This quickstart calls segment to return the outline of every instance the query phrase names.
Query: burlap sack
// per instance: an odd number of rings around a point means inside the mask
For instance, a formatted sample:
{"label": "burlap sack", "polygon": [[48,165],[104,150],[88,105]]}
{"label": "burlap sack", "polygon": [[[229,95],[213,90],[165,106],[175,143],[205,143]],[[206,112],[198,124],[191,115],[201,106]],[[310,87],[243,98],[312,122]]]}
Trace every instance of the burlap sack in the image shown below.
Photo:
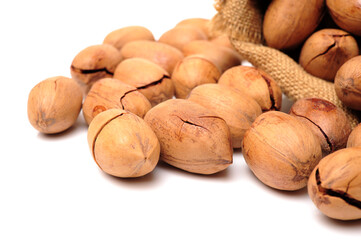
{"label": "burlap sack", "polygon": [[255,66],[269,73],[280,86],[284,94],[293,101],[303,98],[316,97],[325,99],[333,103],[345,111],[353,128],[359,123],[359,113],[347,108],[338,98],[334,89],[334,84],[325,80],[313,76],[305,72],[301,66],[291,58],[282,52],[278,50],[267,47],[263,45],[262,30],[262,23],[264,11],[269,1],[265,0],[216,0],[215,6],[218,12],[212,20],[211,25],[212,32],[217,35],[226,33],[230,38],[232,43],[241,56]]}

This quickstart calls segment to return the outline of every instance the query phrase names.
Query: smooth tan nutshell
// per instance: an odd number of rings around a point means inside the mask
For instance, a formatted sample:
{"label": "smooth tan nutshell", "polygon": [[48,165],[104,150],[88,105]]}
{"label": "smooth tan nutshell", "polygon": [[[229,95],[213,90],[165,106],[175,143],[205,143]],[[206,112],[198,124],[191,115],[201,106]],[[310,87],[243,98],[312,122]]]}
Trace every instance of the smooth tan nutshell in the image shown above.
{"label": "smooth tan nutshell", "polygon": [[121,28],[113,31],[106,36],[103,42],[104,44],[108,44],[112,45],[119,50],[127,43],[132,41],[139,40],[148,40],[153,41],[155,40],[153,35],[151,31],[144,27],[140,26],[129,26],[127,27]]}
{"label": "smooth tan nutshell", "polygon": [[243,142],[243,154],[247,164],[257,178],[265,184],[273,188],[291,191],[300,189],[306,186],[309,175],[322,157],[321,147],[317,138],[307,126],[292,116],[282,112],[274,111],[270,111],[260,115],[254,122],[251,127],[245,134]]}
{"label": "smooth tan nutshell", "polygon": [[352,131],[350,135],[349,136],[347,143],[347,147],[361,147],[361,124],[358,124]]}
{"label": "smooth tan nutshell", "polygon": [[276,110],[280,110],[282,103],[282,92],[280,88],[276,82],[268,74],[261,70],[253,67],[245,66],[237,66],[230,69],[223,73],[218,82],[221,85],[226,85],[230,87],[236,88],[238,90],[246,93],[256,100],[261,107],[263,111]]}
{"label": "smooth tan nutshell", "polygon": [[322,19],[325,5],[325,0],[300,0],[296,1],[284,0],[273,0],[269,6],[265,14],[263,24],[263,34],[268,46],[278,49],[288,49],[297,47],[314,31]]}
{"label": "smooth tan nutshell", "polygon": [[312,172],[308,182],[308,194],[318,209],[327,216],[334,219],[345,220],[361,219],[361,147],[354,147],[352,148],[342,149],[331,154],[322,159]]}
{"label": "smooth tan nutshell", "polygon": [[335,86],[336,93],[340,100],[347,106],[353,109],[361,111],[361,56],[357,56],[349,60],[341,66],[337,73],[335,78],[335,82],[334,86]]}
{"label": "smooth tan nutshell", "polygon": [[332,18],[338,26],[347,31],[351,33],[356,35],[361,36],[361,2],[358,0],[325,0],[329,11]]}
{"label": "smooth tan nutshell", "polygon": [[101,169],[108,174],[118,177],[128,178],[135,177],[139,177],[150,173],[155,167],[159,159],[160,147],[158,139],[150,127],[139,117],[127,111],[116,109],[111,109],[98,114],[93,120],[89,126],[87,139],[91,153],[95,161]]}
{"label": "smooth tan nutshell", "polygon": [[102,78],[112,77],[116,67],[122,59],[120,52],[116,48],[111,45],[107,44],[100,45],[94,45],[86,48],[79,52],[75,57],[71,65],[71,74],[74,79],[79,83],[82,88],[85,96],[89,90],[94,82]]}
{"label": "smooth tan nutshell", "polygon": [[232,157],[233,153],[229,129],[225,121],[213,112],[191,101],[180,99],[170,99],[152,108],[146,115],[144,119],[152,128],[160,141],[161,149],[161,159],[167,163],[173,166],[189,172],[203,174],[212,174],[226,169],[233,162]]}
{"label": "smooth tan nutshell", "polygon": [[348,137],[351,132],[351,125],[344,112],[339,108],[332,103],[326,100],[317,98],[305,98],[297,101],[293,104],[290,110],[290,114],[306,124],[318,138],[321,144],[323,152],[327,154],[334,151],[345,147],[347,142]]}
{"label": "smooth tan nutshell", "polygon": [[250,127],[254,120],[263,112],[259,105],[253,98],[227,86],[216,84],[204,84],[193,89],[189,95],[188,100],[195,102],[212,111],[225,120],[230,130],[233,148],[241,148],[243,139],[245,133]]}
{"label": "smooth tan nutshell", "polygon": [[76,121],[82,106],[82,91],[76,82],[72,79],[65,77],[60,76],[49,78],[37,84],[31,91],[28,98],[27,113],[28,111],[28,118],[32,126],[37,130],[43,133],[52,134],[61,132],[71,127]]}
{"label": "smooth tan nutshell", "polygon": [[188,26],[197,28],[201,29],[208,38],[212,37],[211,36],[211,32],[209,27],[210,21],[209,19],[199,18],[190,18],[182,20],[178,23],[177,23],[176,27],[181,27]]}
{"label": "smooth tan nutshell", "polygon": [[195,27],[189,26],[180,26],[169,30],[162,35],[161,36],[158,41],[172,46],[182,51],[183,47],[188,43],[195,40],[207,40],[208,38],[206,34],[200,29]]}
{"label": "smooth tan nutshell", "polygon": [[205,57],[201,55],[191,55],[186,57],[177,64],[174,70],[172,75],[172,79],[175,89],[175,96],[178,98],[186,98],[189,94],[191,90],[197,86],[208,83],[216,83],[221,75],[220,71],[216,65]]}
{"label": "smooth tan nutshell", "polygon": [[347,32],[337,29],[323,29],[316,32],[309,37],[302,48],[299,60],[300,65],[309,73],[315,76],[329,81],[333,81],[338,69],[349,59],[358,55],[359,51],[357,43],[354,37],[353,37]]}
{"label": "smooth tan nutshell", "polygon": [[118,65],[116,69],[114,74],[114,78],[118,79],[123,82],[132,86],[133,86],[147,98],[153,106],[157,104],[173,97],[174,95],[174,87],[171,79],[167,71],[158,65],[146,59],[138,58],[131,58],[125,60]]}
{"label": "smooth tan nutshell", "polygon": [[240,56],[236,51],[231,49],[206,40],[196,40],[186,44],[183,48],[183,54],[186,56],[194,55],[198,54],[203,55],[213,62],[219,69],[223,72],[230,68],[234,66],[240,65],[242,60],[241,60]]}
{"label": "smooth tan nutshell", "polygon": [[181,51],[174,47],[164,43],[144,40],[139,40],[137,41],[133,41],[128,43],[121,49],[121,53],[124,59],[133,58],[137,57],[140,58],[144,58],[149,60],[155,63],[164,68],[167,72],[171,74],[174,68],[178,61],[179,61],[184,57]]}
{"label": "smooth tan nutshell", "polygon": [[146,112],[150,110],[151,105],[147,98],[142,94],[134,87],[130,85],[124,83],[116,79],[110,78],[101,79],[94,84],[86,97],[83,104],[83,111],[84,117],[87,123],[90,124],[94,117],[100,113],[106,110],[115,108],[124,110],[129,111],[137,115],[142,118],[145,116]]}
{"label": "smooth tan nutshell", "polygon": [[235,50],[228,36],[229,35],[222,35],[218,36],[210,40],[211,42],[221,46],[227,47],[233,50]]}

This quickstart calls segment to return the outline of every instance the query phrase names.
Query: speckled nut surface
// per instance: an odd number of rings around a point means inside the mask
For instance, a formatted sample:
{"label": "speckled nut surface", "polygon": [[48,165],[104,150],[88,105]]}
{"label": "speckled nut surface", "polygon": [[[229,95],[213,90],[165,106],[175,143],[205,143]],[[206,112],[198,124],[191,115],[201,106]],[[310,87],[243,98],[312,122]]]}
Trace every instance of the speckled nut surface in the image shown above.
{"label": "speckled nut surface", "polygon": [[129,112],[118,109],[111,109],[101,113],[94,118],[89,127],[87,137],[90,150],[93,157],[98,166],[106,173],[117,177],[130,178],[143,176],[151,172],[155,167],[159,160],[160,148],[159,142],[156,136],[150,127],[139,117]]}
{"label": "speckled nut surface", "polygon": [[348,60],[355,56],[359,55],[359,49],[355,38],[345,31],[337,29],[322,29],[311,35],[306,41],[302,48],[299,60],[300,65],[309,73],[315,76],[329,81],[333,81],[338,69]]}
{"label": "speckled nut surface", "polygon": [[173,166],[189,172],[203,174],[212,174],[226,169],[232,162],[233,153],[230,133],[226,122],[211,111],[193,102],[181,99],[171,99],[159,104],[151,109],[146,115],[144,119],[151,127],[159,139],[161,147],[161,160]]}
{"label": "speckled nut surface", "polygon": [[266,73],[259,69],[253,67],[245,66],[237,66],[230,69],[223,73],[218,82],[219,84],[224,85],[238,89],[238,90],[246,93],[256,100],[261,107],[263,111],[276,110],[280,110],[282,103],[282,93],[280,88],[276,82]]}
{"label": "speckled nut surface", "polygon": [[175,89],[175,97],[185,99],[189,94],[191,90],[197,86],[208,83],[216,83],[221,75],[221,73],[217,66],[211,61],[204,56],[200,55],[191,55],[186,57],[177,64],[174,70],[172,75],[172,79]]}
{"label": "speckled nut surface", "polygon": [[323,99],[313,98],[307,98],[305,99],[301,99],[295,102],[292,106],[290,110],[290,114],[307,125],[318,138],[321,144],[322,149],[325,154],[327,154],[337,150],[345,147],[347,142],[348,137],[351,132],[351,125],[345,114],[341,109],[337,107],[332,103],[328,101]]}
{"label": "speckled nut surface", "polygon": [[349,136],[347,143],[347,147],[361,147],[361,123],[354,128]]}
{"label": "speckled nut surface", "polygon": [[173,97],[174,95],[174,87],[172,81],[168,72],[158,65],[151,61],[146,59],[138,58],[131,58],[125,60],[118,65],[116,69],[113,77],[119,80],[134,87],[148,99],[153,106]]}
{"label": "speckled nut surface", "polygon": [[347,106],[353,109],[361,111],[361,56],[357,56],[349,60],[341,66],[337,73],[335,78],[335,82],[334,86],[335,86],[336,93],[340,100]]}
{"label": "speckled nut surface", "polygon": [[209,19],[199,18],[187,18],[189,19],[185,19],[176,24],[176,27],[181,27],[188,26],[197,28],[201,29],[208,38],[212,37],[211,36],[211,32],[209,27],[210,21]]}
{"label": "speckled nut surface", "polygon": [[92,87],[85,99],[83,105],[83,114],[85,119],[88,124],[92,121],[95,116],[104,111],[115,108],[125,110],[133,113],[137,115],[142,118],[145,116],[146,112],[150,110],[151,105],[147,98],[142,94],[134,87],[130,85],[124,83],[116,79],[110,78],[105,78],[97,81]]}
{"label": "speckled nut surface", "polygon": [[60,76],[49,78],[37,84],[31,91],[28,98],[27,113],[28,111],[28,118],[32,126],[40,132],[48,134],[58,133],[64,131],[72,126],[76,121],[82,106],[82,91],[76,82],[72,79]]}
{"label": "speckled nut surface", "polygon": [[183,58],[183,54],[181,51],[174,47],[164,43],[144,40],[140,40],[134,41],[128,43],[121,48],[121,53],[124,59],[133,58],[144,58],[149,60],[157,64],[166,70],[170,74],[172,73],[174,68],[178,61],[179,61]]}
{"label": "speckled nut surface", "polygon": [[140,26],[130,26],[122,28],[113,31],[108,34],[105,38],[103,42],[104,44],[108,44],[112,45],[119,50],[127,43],[132,41],[139,40],[148,40],[153,41],[155,40],[153,35],[151,31],[144,27]]}
{"label": "speckled nut surface", "polygon": [[307,126],[292,116],[282,112],[274,111],[270,111],[260,115],[254,122],[249,130],[245,134],[243,142],[243,154],[247,164],[258,179],[265,184],[273,188],[291,191],[300,189],[306,186],[309,175],[313,169],[318,163],[322,156],[321,148],[317,138]]}
{"label": "speckled nut surface", "polygon": [[208,38],[204,32],[200,29],[195,27],[189,26],[180,26],[169,30],[161,35],[158,41],[162,42],[177,48],[178,49],[182,51],[183,47],[188,43],[195,40],[207,40]]}
{"label": "speckled nut surface", "polygon": [[308,183],[308,194],[316,206],[322,213],[331,218],[342,220],[348,220],[361,219],[361,147],[353,147],[339,150],[323,158],[311,173]]}
{"label": "speckled nut surface", "polygon": [[79,52],[75,57],[71,65],[71,74],[74,79],[79,83],[82,88],[85,96],[91,87],[94,82],[102,78],[112,77],[114,73],[116,67],[122,59],[120,52],[116,48],[111,45],[107,44],[103,44],[101,45],[94,45],[86,48]]}
{"label": "speckled nut surface", "polygon": [[193,89],[189,95],[188,100],[195,102],[212,111],[225,120],[230,130],[233,148],[241,148],[244,135],[254,121],[262,112],[262,111],[258,103],[252,98],[234,89],[227,86],[216,84],[204,84]]}

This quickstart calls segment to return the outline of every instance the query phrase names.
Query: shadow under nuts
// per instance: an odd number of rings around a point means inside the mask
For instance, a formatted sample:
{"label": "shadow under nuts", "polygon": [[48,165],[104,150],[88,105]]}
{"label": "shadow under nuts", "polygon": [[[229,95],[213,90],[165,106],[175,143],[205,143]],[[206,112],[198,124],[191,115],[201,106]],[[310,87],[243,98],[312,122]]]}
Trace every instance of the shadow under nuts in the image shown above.
{"label": "shadow under nuts", "polygon": [[300,0],[296,1],[284,0],[273,0],[270,4],[264,16],[263,29],[264,38],[268,46],[278,49],[287,49],[294,48],[301,44],[316,28],[320,22],[323,16],[325,3],[324,0]]}
{"label": "shadow under nuts", "polygon": [[175,96],[178,98],[186,98],[189,94],[191,90],[197,86],[208,83],[216,83],[218,80],[221,74],[220,70],[211,61],[200,55],[193,55],[186,57],[177,64],[174,70],[172,75],[172,79],[175,89]]}
{"label": "shadow under nuts", "polygon": [[116,69],[113,77],[134,87],[148,99],[153,106],[157,104],[173,97],[174,95],[174,87],[171,79],[167,71],[158,65],[146,59],[138,58],[131,58],[125,60],[118,65]]}
{"label": "shadow under nuts", "polygon": [[103,44],[101,45],[96,45],[88,47],[83,50],[76,55],[71,65],[71,74],[73,78],[79,83],[82,88],[85,96],[87,94],[91,87],[94,82],[102,78],[108,78],[113,76],[116,67],[122,59],[120,52],[116,48],[111,45],[107,44]]}
{"label": "shadow under nuts", "polygon": [[335,84],[334,84],[337,96],[345,105],[353,109],[361,111],[361,56],[357,56],[349,60],[341,66],[336,75],[335,80]]}
{"label": "shadow under nuts", "polygon": [[159,139],[161,147],[161,160],[173,166],[189,172],[203,174],[212,174],[226,169],[233,161],[232,157],[233,153],[230,134],[227,124],[224,120],[211,111],[193,102],[181,99],[171,99],[159,104],[151,109],[146,115],[144,119],[151,127]]}
{"label": "shadow under nuts", "polygon": [[258,103],[253,99],[247,95],[242,95],[240,92],[229,87],[217,84],[204,84],[193,89],[189,95],[188,100],[195,102],[216,113],[220,117],[224,119],[229,127],[232,139],[232,144],[233,148],[241,148],[244,135],[254,121],[262,112],[262,111]]}
{"label": "shadow under nuts", "polygon": [[323,152],[326,154],[345,147],[347,142],[348,137],[351,132],[351,125],[344,112],[332,103],[328,101],[323,99],[313,98],[309,98],[305,99],[300,99],[294,103],[290,110],[290,114],[307,125],[317,137],[319,139]]}
{"label": "shadow under nuts", "polygon": [[82,91],[76,82],[72,79],[60,76],[49,78],[37,84],[31,91],[28,98],[27,113],[28,111],[28,118],[32,126],[37,130],[43,133],[50,134],[58,133],[64,131],[72,126],[77,120],[82,104]]}
{"label": "shadow under nuts", "polygon": [[89,127],[87,137],[90,150],[95,161],[100,168],[102,170],[108,174],[118,177],[128,178],[133,177],[139,177],[150,173],[155,167],[159,160],[160,148],[159,142],[156,136],[150,127],[139,117],[129,112],[118,109],[112,109],[101,113],[94,118]]}
{"label": "shadow under nuts", "polygon": [[309,175],[322,157],[322,151],[318,140],[308,127],[294,117],[282,112],[275,111],[271,111],[262,114],[258,117],[244,136],[243,145],[243,153],[247,164],[258,179],[265,184],[275,189],[292,191],[300,189],[306,186]]}
{"label": "shadow under nuts", "polygon": [[100,113],[109,109],[113,109],[114,108],[129,111],[137,115],[142,118],[145,116],[146,112],[150,110],[151,105],[147,98],[142,94],[138,92],[136,88],[127,84],[123,83],[117,79],[109,78],[101,79],[94,84],[86,97],[83,104],[83,111],[84,117],[87,123],[90,124],[94,117]]}
{"label": "shadow under nuts", "polygon": [[361,147],[361,123],[354,128],[349,136],[347,143],[347,147]]}
{"label": "shadow under nuts", "polygon": [[308,183],[308,194],[316,206],[322,213],[331,218],[342,220],[350,220],[361,219],[361,148],[359,147],[352,148],[348,148],[337,151],[323,158],[315,168],[311,174]]}
{"label": "shadow under nuts", "polygon": [[282,103],[282,93],[280,88],[278,85],[269,75],[262,71],[253,67],[245,66],[236,66],[226,71],[220,78],[218,82],[219,84],[224,85],[235,88],[238,90],[247,94],[257,101],[261,107],[263,111],[276,110],[280,110]]}
{"label": "shadow under nuts", "polygon": [[356,40],[348,33],[344,31],[336,29],[323,29],[318,31],[309,37],[302,48],[299,61],[300,64],[306,71],[315,76],[329,81],[333,81],[338,69],[348,60],[358,55],[359,51]]}

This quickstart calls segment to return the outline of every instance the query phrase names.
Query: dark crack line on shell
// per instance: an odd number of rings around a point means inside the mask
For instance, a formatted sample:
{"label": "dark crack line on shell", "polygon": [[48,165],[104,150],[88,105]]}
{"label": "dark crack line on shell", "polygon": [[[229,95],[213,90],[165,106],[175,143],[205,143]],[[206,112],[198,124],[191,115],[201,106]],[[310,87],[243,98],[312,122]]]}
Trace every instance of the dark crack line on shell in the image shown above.
{"label": "dark crack line on shell", "polygon": [[161,79],[155,81],[150,83],[143,86],[137,87],[138,90],[145,89],[151,86],[152,86],[162,83],[162,81],[166,78],[170,79],[169,78],[169,76],[165,75],[163,75]]}
{"label": "dark crack line on shell", "polygon": [[320,177],[319,169],[316,169],[315,176],[317,185],[319,192],[323,194],[342,199],[344,201],[348,204],[357,208],[361,210],[361,201],[357,200],[353,198],[346,192],[338,190],[334,190],[327,188],[322,187],[321,185],[322,183]]}
{"label": "dark crack line on shell", "polygon": [[121,95],[119,102],[120,101],[121,106],[123,110],[125,110],[124,106],[122,100],[123,102],[123,100],[126,96],[128,94],[132,92],[137,91],[137,89],[133,89],[131,90],[130,90],[124,93],[122,97]]}
{"label": "dark crack line on shell", "polygon": [[105,68],[95,69],[80,69],[73,66],[71,66],[72,70],[79,73],[84,74],[91,74],[100,72],[104,72],[108,74],[113,75],[113,73],[109,71],[109,70]]}
{"label": "dark crack line on shell", "polygon": [[271,86],[271,80],[266,77],[265,75],[261,74],[262,77],[265,81],[267,85],[269,92],[270,96],[271,106],[269,110],[279,110],[276,106],[275,99],[272,87]]}
{"label": "dark crack line on shell", "polygon": [[335,39],[334,42],[323,52],[317,55],[310,60],[304,68],[307,69],[308,67],[311,63],[313,61],[319,57],[326,54],[333,48],[337,45],[337,41]]}
{"label": "dark crack line on shell", "polygon": [[317,127],[324,137],[330,149],[330,152],[333,152],[334,151],[334,147],[332,143],[327,135],[322,129],[322,128],[313,121],[310,119],[304,116],[296,114],[293,110],[292,112],[295,116],[303,118],[307,120]]}
{"label": "dark crack line on shell", "polygon": [[[180,117],[176,115],[173,115],[180,119],[183,123],[198,127],[206,130],[210,132],[208,129],[203,126],[193,123],[187,120],[185,120]],[[182,130],[178,131],[181,132],[181,131]]]}

